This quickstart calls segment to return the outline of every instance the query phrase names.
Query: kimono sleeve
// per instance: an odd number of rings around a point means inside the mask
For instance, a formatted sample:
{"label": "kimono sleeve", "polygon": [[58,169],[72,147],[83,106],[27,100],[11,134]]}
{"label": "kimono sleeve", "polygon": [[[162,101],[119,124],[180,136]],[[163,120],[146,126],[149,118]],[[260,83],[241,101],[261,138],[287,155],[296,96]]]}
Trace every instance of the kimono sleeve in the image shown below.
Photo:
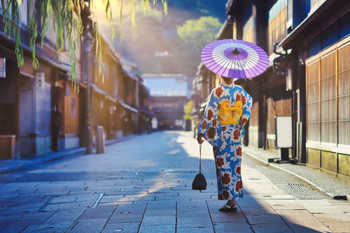
{"label": "kimono sleeve", "polygon": [[245,133],[245,129],[244,127],[248,121],[251,115],[252,106],[253,100],[251,96],[243,89],[242,92],[242,109],[243,107],[241,122],[240,130],[241,132],[241,136],[244,137]]}
{"label": "kimono sleeve", "polygon": [[216,148],[220,149],[222,144],[223,134],[221,127],[218,120],[218,99],[215,95],[215,88],[211,93],[204,114],[203,119],[199,127],[197,135],[201,133],[203,134],[205,139],[216,149]]}

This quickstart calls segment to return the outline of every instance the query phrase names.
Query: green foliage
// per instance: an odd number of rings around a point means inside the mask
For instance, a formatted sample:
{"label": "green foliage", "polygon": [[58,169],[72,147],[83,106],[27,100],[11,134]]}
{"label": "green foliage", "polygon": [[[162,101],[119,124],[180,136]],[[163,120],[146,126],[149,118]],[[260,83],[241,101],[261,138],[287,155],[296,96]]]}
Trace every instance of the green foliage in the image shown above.
{"label": "green foliage", "polygon": [[198,53],[202,50],[204,46],[211,42],[215,40],[215,35],[220,30],[221,24],[217,18],[211,17],[201,17],[197,20],[189,20],[185,22],[182,26],[177,26],[177,32],[179,37],[194,50],[194,52]]}

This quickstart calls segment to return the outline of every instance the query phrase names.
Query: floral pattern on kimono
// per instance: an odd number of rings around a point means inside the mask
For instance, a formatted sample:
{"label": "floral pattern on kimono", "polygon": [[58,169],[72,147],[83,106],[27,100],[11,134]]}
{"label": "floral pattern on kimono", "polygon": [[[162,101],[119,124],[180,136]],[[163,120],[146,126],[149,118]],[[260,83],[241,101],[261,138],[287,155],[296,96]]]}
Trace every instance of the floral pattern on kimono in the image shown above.
{"label": "floral pattern on kimono", "polygon": [[[205,139],[213,146],[216,167],[218,194],[218,200],[235,200],[243,197],[243,187],[241,175],[241,157],[242,155],[241,140],[245,133],[244,126],[248,121],[250,117],[252,106],[252,97],[241,87],[234,84],[233,80],[229,83],[223,83],[211,92],[204,114],[203,119],[198,130],[198,134],[202,133]],[[237,124],[225,125],[221,125],[218,118],[218,110],[223,100],[227,101],[233,105],[238,101],[242,101],[242,115]]]}

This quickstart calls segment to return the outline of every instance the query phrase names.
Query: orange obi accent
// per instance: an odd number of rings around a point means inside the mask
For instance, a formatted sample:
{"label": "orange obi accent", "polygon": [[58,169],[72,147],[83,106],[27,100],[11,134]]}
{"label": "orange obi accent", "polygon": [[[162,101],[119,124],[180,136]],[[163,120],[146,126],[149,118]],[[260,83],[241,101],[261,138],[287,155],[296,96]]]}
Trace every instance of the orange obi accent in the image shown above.
{"label": "orange obi accent", "polygon": [[229,102],[225,100],[224,99],[221,103],[221,105],[219,111],[219,120],[220,124],[228,125],[232,124],[236,124],[239,122],[238,121],[242,115],[242,102],[237,100],[233,107],[231,107]]}

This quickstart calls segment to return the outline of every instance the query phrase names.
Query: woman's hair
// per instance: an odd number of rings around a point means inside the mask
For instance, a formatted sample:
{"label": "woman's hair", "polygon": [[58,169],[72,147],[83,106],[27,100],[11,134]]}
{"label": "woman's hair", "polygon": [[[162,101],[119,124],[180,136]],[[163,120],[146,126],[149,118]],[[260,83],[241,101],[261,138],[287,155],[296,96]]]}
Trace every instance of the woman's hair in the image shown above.
{"label": "woman's hair", "polygon": [[221,76],[221,77],[223,80],[224,81],[228,83],[232,81],[232,78],[228,78],[228,77]]}

